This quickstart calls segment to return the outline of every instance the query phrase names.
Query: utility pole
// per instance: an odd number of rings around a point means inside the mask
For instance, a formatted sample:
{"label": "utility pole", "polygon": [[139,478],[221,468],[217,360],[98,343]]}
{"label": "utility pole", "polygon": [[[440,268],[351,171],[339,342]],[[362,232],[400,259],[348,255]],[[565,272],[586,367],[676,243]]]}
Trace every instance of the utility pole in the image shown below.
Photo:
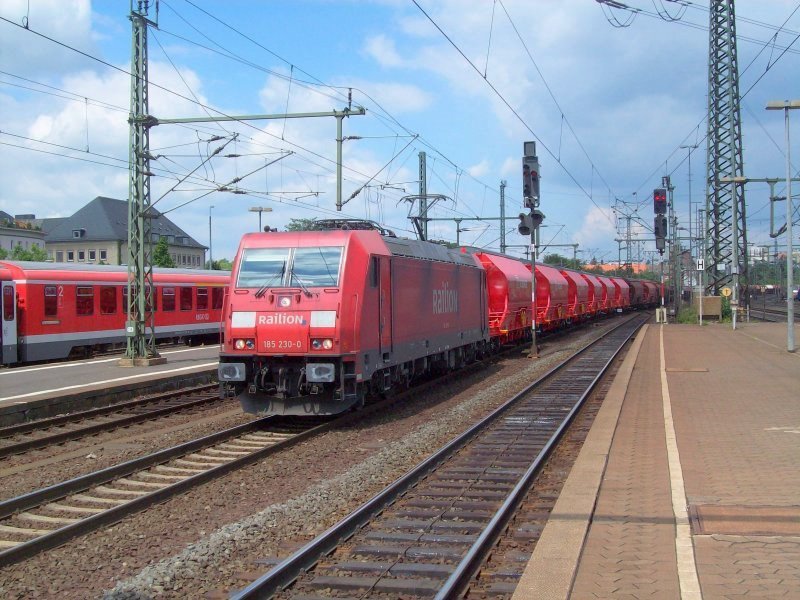
{"label": "utility pole", "polygon": [[157,27],[157,11],[154,20],[149,19],[149,0],[138,1],[138,9],[131,1],[132,43],[130,113],[128,225],[126,348],[124,356],[119,362],[119,366],[147,366],[167,362],[158,353],[155,346],[153,303],[155,292],[152,268],[151,221],[152,215],[150,197],[149,106],[147,29],[148,23]]}
{"label": "utility pole", "polygon": [[506,180],[501,180],[500,185],[500,252],[505,254],[506,250],[506,242],[505,219],[505,189],[507,184]]}
{"label": "utility pole", "polygon": [[732,283],[734,303],[741,297],[747,304],[747,242],[744,186],[719,183],[722,178],[743,177],[743,159],[734,0],[711,0],[709,8],[708,121],[706,183],[706,217],[708,225],[704,238],[708,241],[705,265],[705,272],[708,290],[717,296],[722,288]]}
{"label": "utility pole", "polygon": [[420,199],[419,208],[419,216],[422,235],[421,240],[428,240],[427,212],[428,210],[427,197],[427,180],[426,153],[422,150],[419,154],[419,195]]}

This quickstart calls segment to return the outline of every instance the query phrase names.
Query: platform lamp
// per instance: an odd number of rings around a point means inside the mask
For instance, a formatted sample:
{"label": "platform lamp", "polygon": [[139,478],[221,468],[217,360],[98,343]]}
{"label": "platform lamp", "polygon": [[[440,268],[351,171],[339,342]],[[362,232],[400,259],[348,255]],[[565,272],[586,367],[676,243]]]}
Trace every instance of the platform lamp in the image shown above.
{"label": "platform lamp", "polygon": [[258,212],[259,216],[259,222],[258,231],[261,232],[262,230],[262,212],[272,212],[273,209],[270,207],[263,207],[259,206],[257,207],[250,207],[248,210],[251,212]]}
{"label": "platform lamp", "polygon": [[785,115],[786,161],[786,221],[787,249],[786,253],[787,269],[786,297],[787,303],[787,352],[795,352],[794,321],[793,275],[793,239],[792,222],[793,214],[791,165],[790,152],[790,125],[789,110],[794,109],[800,109],[800,100],[785,100],[783,101],[771,101],[767,103],[766,110],[783,110]]}

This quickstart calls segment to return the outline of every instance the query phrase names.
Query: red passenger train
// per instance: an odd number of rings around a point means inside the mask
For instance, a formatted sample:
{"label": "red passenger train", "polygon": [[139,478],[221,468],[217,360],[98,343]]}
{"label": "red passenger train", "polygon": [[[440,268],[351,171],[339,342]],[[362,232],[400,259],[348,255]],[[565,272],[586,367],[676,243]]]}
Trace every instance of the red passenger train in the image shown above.
{"label": "red passenger train", "polygon": [[[518,259],[476,249],[452,250],[438,244],[397,238],[372,223],[335,221],[328,230],[248,234],[241,240],[224,309],[224,344],[220,357],[219,378],[224,394],[237,396],[247,412],[259,414],[334,414],[363,403],[367,394],[383,393],[433,370],[455,369],[505,343],[529,340],[533,315],[530,264]],[[624,279],[583,273],[536,264],[536,326],[543,331],[558,329],[574,323],[645,304],[631,304],[630,286]]]}
{"label": "red passenger train", "polygon": [[[0,261],[0,317],[2,324],[0,332],[0,364],[8,365],[27,362],[60,359],[106,349],[126,342],[125,328],[127,305],[127,266],[115,266]],[[229,272],[154,268],[153,277],[155,288],[154,324],[156,339],[218,340],[224,295],[230,279]]]}

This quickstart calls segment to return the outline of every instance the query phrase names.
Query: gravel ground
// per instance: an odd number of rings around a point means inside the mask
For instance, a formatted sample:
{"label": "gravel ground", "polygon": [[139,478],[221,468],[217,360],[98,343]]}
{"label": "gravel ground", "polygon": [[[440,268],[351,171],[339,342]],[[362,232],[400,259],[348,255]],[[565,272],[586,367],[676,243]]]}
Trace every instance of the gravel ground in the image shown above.
{"label": "gravel ground", "polygon": [[546,342],[537,361],[519,357],[506,359],[447,386],[420,393],[414,401],[386,415],[368,418],[352,427],[326,433],[279,454],[121,522],[2,571],[0,593],[5,598],[53,597],[134,599],[198,597],[209,591],[242,586],[238,573],[264,570],[253,565],[254,559],[284,555],[340,519],[507,398],[607,327],[605,323]]}

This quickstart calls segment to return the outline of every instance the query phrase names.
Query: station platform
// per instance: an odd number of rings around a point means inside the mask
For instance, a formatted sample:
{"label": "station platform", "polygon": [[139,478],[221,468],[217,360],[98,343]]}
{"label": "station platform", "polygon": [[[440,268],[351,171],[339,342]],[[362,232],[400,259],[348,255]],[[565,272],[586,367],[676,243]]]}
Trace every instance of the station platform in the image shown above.
{"label": "station platform", "polygon": [[800,352],[786,352],[787,325],[771,323],[742,323],[735,332],[729,324],[693,325],[648,325],[640,331],[618,373],[537,544],[512,599],[601,598],[605,599],[800,598]]}
{"label": "station platform", "polygon": [[199,385],[216,379],[220,345],[213,345],[160,350],[160,354],[168,360],[165,364],[146,367],[119,367],[120,356],[0,369],[0,427],[11,425],[37,418],[42,418],[122,401],[140,395],[170,390],[180,386]]}

